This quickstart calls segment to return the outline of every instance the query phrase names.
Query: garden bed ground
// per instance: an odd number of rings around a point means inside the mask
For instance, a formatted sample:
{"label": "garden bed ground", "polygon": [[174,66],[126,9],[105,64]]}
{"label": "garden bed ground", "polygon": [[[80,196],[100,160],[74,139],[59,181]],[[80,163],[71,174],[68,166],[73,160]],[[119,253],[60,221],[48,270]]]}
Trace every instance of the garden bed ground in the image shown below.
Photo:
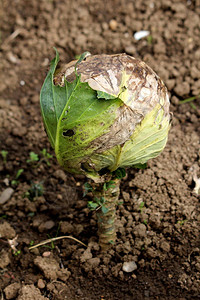
{"label": "garden bed ground", "polygon": [[[200,94],[200,1],[153,0],[123,1],[113,0],[109,1],[91,0],[77,1],[21,0],[11,1],[1,0],[0,5],[0,80],[0,151],[7,151],[7,158],[0,157],[0,187],[5,198],[0,197],[0,285],[1,299],[33,300],[52,299],[114,300],[121,299],[169,299],[200,299],[200,211],[199,198],[194,191],[194,174],[200,177],[199,165],[200,161],[199,143],[200,131],[200,100],[196,99],[193,103],[179,104],[179,101]],[[91,196],[83,197],[83,184],[86,178],[64,174],[53,157],[47,159],[42,149],[53,155],[42,124],[39,103],[39,95],[42,83],[48,71],[50,61],[54,56],[54,45],[58,50],[62,61],[67,62],[88,49],[92,54],[125,52],[145,61],[158,73],[167,85],[172,103],[173,123],[166,149],[158,158],[149,162],[146,170],[128,170],[128,176],[122,181],[120,198],[124,203],[118,207],[118,237],[116,245],[106,254],[101,254],[98,247],[96,215],[87,208],[87,201]],[[64,239],[29,251],[30,246],[50,238],[63,235],[69,235],[87,244],[87,248],[70,239]],[[123,262],[135,261],[136,270],[127,274],[122,270]],[[139,30],[149,30],[151,35],[138,41],[132,35]],[[31,151],[38,155],[39,161],[27,162]],[[17,243],[15,252],[11,248]]]}

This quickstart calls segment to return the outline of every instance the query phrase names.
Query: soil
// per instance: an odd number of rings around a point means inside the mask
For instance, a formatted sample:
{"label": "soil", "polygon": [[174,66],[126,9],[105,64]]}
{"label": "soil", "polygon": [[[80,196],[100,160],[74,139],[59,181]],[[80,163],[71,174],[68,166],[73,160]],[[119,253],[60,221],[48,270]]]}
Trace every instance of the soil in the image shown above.
{"label": "soil", "polygon": [[[50,299],[116,300],[121,299],[179,299],[200,299],[200,210],[199,197],[195,191],[195,176],[200,177],[200,156],[199,137],[200,101],[197,97],[193,102],[182,104],[178,101],[200,95],[200,1],[179,0],[140,0],[136,1],[122,0],[101,1],[97,0],[72,1],[36,0],[29,1],[21,0],[11,1],[1,0],[0,5],[0,136],[1,146],[0,169],[1,173],[0,186],[0,284],[1,299],[33,300]],[[166,148],[159,157],[149,162],[147,168],[143,170],[129,169],[127,177],[122,181],[120,199],[124,203],[118,207],[118,231],[116,244],[105,255],[99,251],[95,213],[90,211],[86,205],[91,196],[83,197],[84,177],[65,174],[58,165],[43,128],[39,103],[39,94],[51,60],[55,54],[53,47],[57,47],[62,62],[68,62],[84,51],[89,51],[94,54],[107,53],[127,53],[145,61],[158,73],[168,87],[173,115],[173,123]],[[31,250],[29,247],[50,238],[64,235],[71,236],[86,244],[87,248],[73,239],[62,239]],[[149,30],[149,36],[135,41],[134,33],[141,30]],[[37,154],[34,161],[30,162],[30,152]],[[132,272],[126,272],[127,263],[132,268]],[[47,158],[43,149],[53,156]]]}

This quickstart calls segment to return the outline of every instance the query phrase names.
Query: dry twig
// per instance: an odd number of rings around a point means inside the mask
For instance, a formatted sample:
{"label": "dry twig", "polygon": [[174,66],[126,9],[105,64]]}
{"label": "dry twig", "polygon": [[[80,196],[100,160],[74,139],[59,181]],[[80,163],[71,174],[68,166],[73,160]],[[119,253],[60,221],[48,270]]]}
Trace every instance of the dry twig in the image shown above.
{"label": "dry twig", "polygon": [[86,247],[87,247],[87,245],[75,238],[71,236],[60,236],[62,237],[57,237],[46,240],[36,245],[29,247],[29,250],[31,250],[35,248],[37,248],[43,245],[56,241],[62,239],[71,239],[77,242]]}

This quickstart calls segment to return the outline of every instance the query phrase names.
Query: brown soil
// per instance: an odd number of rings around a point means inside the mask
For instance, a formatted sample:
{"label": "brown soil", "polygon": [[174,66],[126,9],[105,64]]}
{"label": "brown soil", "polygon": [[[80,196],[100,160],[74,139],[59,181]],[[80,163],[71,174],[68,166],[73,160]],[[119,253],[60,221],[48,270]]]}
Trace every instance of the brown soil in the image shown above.
{"label": "brown soil", "polygon": [[[0,137],[1,143],[0,150],[8,151],[6,162],[0,157],[0,168],[1,174],[0,187],[2,193],[0,208],[0,283],[1,299],[16,299],[20,300],[39,299],[83,299],[88,300],[139,299],[200,299],[200,211],[199,198],[194,192],[194,172],[200,177],[199,165],[200,161],[199,143],[200,129],[199,123],[200,111],[200,100],[180,105],[179,100],[200,94],[200,0],[192,1],[164,0],[160,1],[144,0],[133,1],[125,0],[102,1],[98,0],[71,1],[37,0],[28,1],[20,0],[12,1],[0,0],[0,75]],[[101,254],[98,247],[96,215],[87,208],[87,201],[91,196],[83,198],[83,185],[85,177],[66,175],[59,167],[54,157],[49,159],[50,167],[41,152],[44,147],[48,153],[53,153],[43,129],[39,104],[39,92],[49,67],[49,62],[54,56],[54,46],[58,49],[62,61],[69,61],[79,54],[87,50],[94,54],[126,52],[147,62],[162,78],[169,89],[174,117],[167,146],[162,155],[148,163],[148,168],[144,170],[128,170],[128,177],[122,182],[120,200],[125,201],[118,209],[118,237],[116,245],[106,254]],[[70,235],[87,244],[87,248],[70,239],[64,239],[29,251],[30,245],[38,243],[49,238],[64,235]],[[149,30],[151,35],[136,42],[133,35],[138,30]],[[122,267],[124,262],[136,262],[135,269],[132,273],[123,272]],[[41,158],[38,162],[27,162],[31,150]],[[20,169],[24,170],[17,180],[16,175]]]}

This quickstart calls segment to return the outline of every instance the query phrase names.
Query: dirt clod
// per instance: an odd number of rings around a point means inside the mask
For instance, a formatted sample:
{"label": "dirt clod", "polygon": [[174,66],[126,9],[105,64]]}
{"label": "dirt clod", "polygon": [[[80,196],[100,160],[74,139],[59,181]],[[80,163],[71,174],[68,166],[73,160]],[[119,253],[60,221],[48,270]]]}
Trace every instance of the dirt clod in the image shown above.
{"label": "dirt clod", "polygon": [[44,273],[45,277],[52,280],[56,280],[58,276],[59,266],[58,262],[53,258],[49,257],[36,257],[34,260],[34,264]]}
{"label": "dirt clod", "polygon": [[40,290],[37,288],[32,284],[33,285],[26,285],[22,287],[19,293],[19,295],[17,299],[18,300],[47,300],[48,298],[41,295]]}
{"label": "dirt clod", "polygon": [[6,267],[10,264],[11,260],[10,255],[10,253],[6,251],[3,249],[2,249],[0,253],[0,268],[4,269]]}
{"label": "dirt clod", "polygon": [[136,225],[134,229],[134,232],[135,236],[144,237],[145,237],[146,233],[146,226],[143,224],[138,224],[140,225]]}
{"label": "dirt clod", "polygon": [[92,259],[92,256],[91,249],[88,247],[83,253],[80,258],[81,262],[84,262],[90,259]]}
{"label": "dirt clod", "polygon": [[9,239],[11,239],[15,237],[16,235],[16,233],[14,229],[8,222],[4,221],[4,222],[0,224],[0,238]]}
{"label": "dirt clod", "polygon": [[50,230],[55,226],[55,222],[51,220],[45,222],[40,224],[38,228],[39,231],[42,232],[46,230]]}
{"label": "dirt clod", "polygon": [[18,294],[18,292],[21,286],[20,283],[16,283],[18,282],[14,283],[13,283],[7,286],[4,290],[5,295],[6,299],[16,299],[16,298]]}

